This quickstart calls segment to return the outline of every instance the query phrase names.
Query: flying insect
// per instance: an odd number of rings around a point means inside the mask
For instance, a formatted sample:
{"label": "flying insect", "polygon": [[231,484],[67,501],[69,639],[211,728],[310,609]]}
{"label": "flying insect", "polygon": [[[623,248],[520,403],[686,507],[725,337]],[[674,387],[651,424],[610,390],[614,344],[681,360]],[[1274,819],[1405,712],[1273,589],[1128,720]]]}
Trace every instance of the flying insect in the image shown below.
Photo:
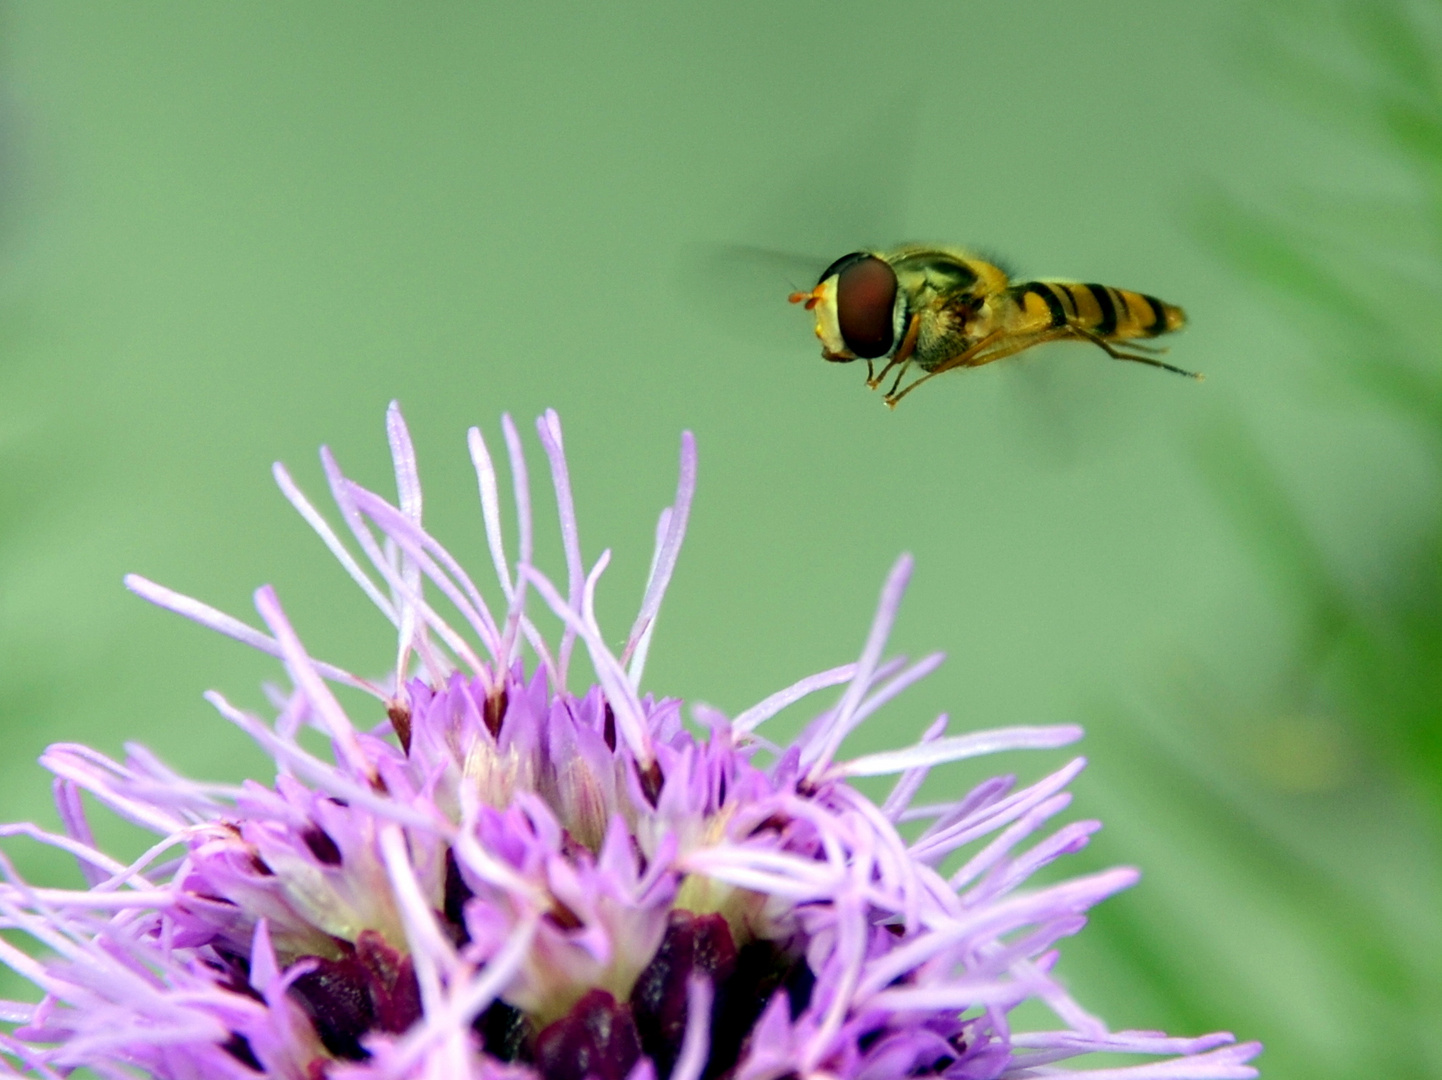
{"label": "flying insect", "polygon": [[[791,293],[789,299],[813,312],[824,359],[840,363],[866,360],[869,387],[875,390],[894,368],[897,374],[883,400],[891,408],[922,383],[948,370],[981,366],[1048,342],[1069,340],[1093,343],[1115,359],[1138,362],[1198,380],[1202,376],[1157,359],[1160,350],[1138,342],[1182,329],[1187,319],[1182,309],[1149,295],[1105,285],[1048,280],[1012,283],[1002,268],[958,249],[909,244],[889,252],[858,250],[835,261],[821,275],[812,291]],[[901,381],[914,364],[923,374],[901,389]]]}

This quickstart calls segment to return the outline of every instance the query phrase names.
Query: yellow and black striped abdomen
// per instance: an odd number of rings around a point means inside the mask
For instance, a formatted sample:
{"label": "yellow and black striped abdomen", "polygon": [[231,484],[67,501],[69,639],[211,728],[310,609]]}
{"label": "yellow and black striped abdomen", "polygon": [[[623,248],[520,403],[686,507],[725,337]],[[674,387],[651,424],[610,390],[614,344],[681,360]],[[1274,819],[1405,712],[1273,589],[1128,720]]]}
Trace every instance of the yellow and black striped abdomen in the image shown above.
{"label": "yellow and black striped abdomen", "polygon": [[1038,332],[1046,329],[1069,325],[1109,341],[1149,338],[1180,329],[1187,322],[1183,310],[1149,295],[1099,284],[1052,281],[1032,281],[1011,286],[1008,291],[1017,306],[1020,332]]}

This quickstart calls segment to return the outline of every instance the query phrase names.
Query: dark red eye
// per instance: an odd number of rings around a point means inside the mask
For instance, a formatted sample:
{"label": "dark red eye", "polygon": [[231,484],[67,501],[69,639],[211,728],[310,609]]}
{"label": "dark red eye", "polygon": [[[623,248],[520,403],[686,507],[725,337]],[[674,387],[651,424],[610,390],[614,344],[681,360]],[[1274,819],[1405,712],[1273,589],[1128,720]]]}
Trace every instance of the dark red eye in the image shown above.
{"label": "dark red eye", "polygon": [[849,262],[843,259],[837,282],[836,305],[839,328],[847,348],[859,357],[870,359],[882,356],[891,350],[894,339],[893,313],[898,284],[895,273],[887,263],[875,256],[864,255]]}

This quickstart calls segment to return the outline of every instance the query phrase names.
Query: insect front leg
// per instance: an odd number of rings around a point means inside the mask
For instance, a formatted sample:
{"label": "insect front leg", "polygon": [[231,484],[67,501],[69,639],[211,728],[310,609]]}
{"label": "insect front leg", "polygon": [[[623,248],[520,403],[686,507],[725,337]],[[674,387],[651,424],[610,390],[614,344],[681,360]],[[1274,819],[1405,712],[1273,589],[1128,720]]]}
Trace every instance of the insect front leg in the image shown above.
{"label": "insect front leg", "polygon": [[893,368],[901,364],[903,373],[914,355],[920,328],[920,315],[912,315],[907,331],[899,347],[879,374],[869,375],[867,385],[873,391]]}
{"label": "insect front leg", "polygon": [[872,374],[869,369],[867,383],[868,389],[875,390],[890,371],[898,362],[894,359],[888,361],[879,374]]}

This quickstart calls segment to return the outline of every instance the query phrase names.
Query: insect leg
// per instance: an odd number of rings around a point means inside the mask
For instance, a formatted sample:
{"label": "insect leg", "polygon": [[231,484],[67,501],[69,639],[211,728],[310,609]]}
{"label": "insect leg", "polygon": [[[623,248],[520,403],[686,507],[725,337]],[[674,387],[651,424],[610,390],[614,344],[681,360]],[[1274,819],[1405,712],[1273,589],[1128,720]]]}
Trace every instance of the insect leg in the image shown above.
{"label": "insect leg", "polygon": [[1149,344],[1134,340],[1128,340],[1126,347],[1130,350],[1132,350],[1149,355],[1164,355],[1169,351],[1168,347]]}
{"label": "insect leg", "polygon": [[[916,380],[899,393],[896,392],[897,388],[894,384],[891,391],[883,400],[888,408],[894,409],[898,402],[918,386],[936,375],[951,368],[946,366],[942,366],[922,376]],[[950,365],[954,367],[963,365]]]}
{"label": "insect leg", "polygon": [[906,333],[898,349],[879,374],[868,378],[868,387],[873,390],[877,387],[894,366],[902,365],[904,371],[914,353],[920,329],[920,315],[913,315],[911,319]]}
{"label": "insect leg", "polygon": [[937,375],[954,368],[981,366],[1016,354],[1034,346],[1057,340],[1078,339],[1091,342],[1116,359],[1141,363],[1191,378],[1201,380],[1203,375],[1166,363],[1151,356],[1117,350],[1103,338],[1082,328],[1070,325],[1063,325],[1033,334],[1005,339],[999,331],[995,331],[956,356],[948,359],[898,393],[896,385],[884,399],[888,407],[894,408],[899,401],[922,383]]}
{"label": "insect leg", "polygon": [[881,382],[898,362],[893,358],[887,362],[879,374],[868,377],[867,383],[868,389],[875,390]]}
{"label": "insect leg", "polygon": [[1080,328],[1072,327],[1077,335],[1097,345],[1113,358],[1141,363],[1200,381],[1204,378],[1202,374],[1177,367],[1150,356],[1132,352],[1124,352],[1113,348],[1111,344],[1099,336]]}
{"label": "insect leg", "polygon": [[901,367],[897,374],[889,392],[887,393],[886,398],[888,402],[894,397],[903,377],[911,365],[911,361],[909,358]]}
{"label": "insect leg", "polygon": [[[987,362],[978,358],[989,345],[994,345],[1003,332],[998,330],[987,335],[960,353],[942,362],[938,366],[919,378],[899,393],[900,374],[883,401],[887,406],[894,409],[897,402],[922,383],[939,374],[957,367],[972,366]],[[1029,339],[1027,343],[1000,355],[1009,355],[1011,351],[1018,351],[1032,343]]]}

